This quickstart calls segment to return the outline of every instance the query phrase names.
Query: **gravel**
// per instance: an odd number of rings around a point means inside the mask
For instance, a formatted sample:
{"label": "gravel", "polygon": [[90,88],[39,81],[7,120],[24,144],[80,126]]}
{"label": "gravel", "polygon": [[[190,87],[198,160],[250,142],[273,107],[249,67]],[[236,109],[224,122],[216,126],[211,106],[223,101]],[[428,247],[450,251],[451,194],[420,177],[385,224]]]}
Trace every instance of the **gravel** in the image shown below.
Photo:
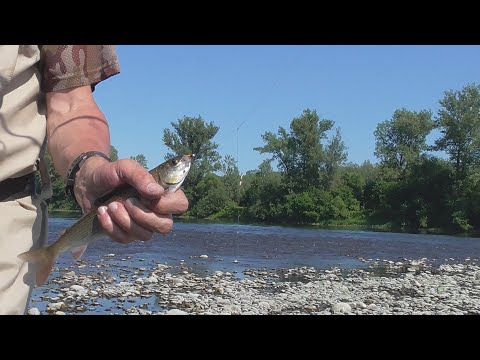
{"label": "gravel", "polygon": [[176,266],[157,264],[151,267],[145,266],[140,270],[135,267],[127,267],[122,263],[122,275],[117,274],[121,271],[103,260],[89,266],[83,263],[57,272],[57,276],[53,278],[34,295],[28,313],[32,315],[89,314],[160,315],[268,315],[308,314],[313,315],[366,315],[385,314],[398,315],[421,314],[480,314],[480,267],[477,260],[466,259],[463,263],[452,263],[435,265],[426,258],[397,261],[385,260],[361,260],[368,264],[368,268],[351,270],[337,268],[319,269],[309,267],[274,269],[247,269],[240,276],[228,272],[216,271],[204,276],[199,275],[183,264]]}

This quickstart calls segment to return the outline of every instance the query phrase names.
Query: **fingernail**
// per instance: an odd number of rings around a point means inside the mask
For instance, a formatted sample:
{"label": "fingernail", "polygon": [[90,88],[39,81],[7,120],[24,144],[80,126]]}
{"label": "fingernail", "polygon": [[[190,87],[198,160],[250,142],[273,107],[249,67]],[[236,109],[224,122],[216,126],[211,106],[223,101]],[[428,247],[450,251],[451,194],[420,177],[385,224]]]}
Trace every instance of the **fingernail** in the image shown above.
{"label": "fingernail", "polygon": [[155,183],[151,183],[147,186],[147,190],[151,193],[157,193],[161,191],[162,189],[162,188],[159,184]]}
{"label": "fingernail", "polygon": [[105,206],[102,206],[98,208],[97,211],[99,215],[104,215],[106,213],[107,209]]}
{"label": "fingernail", "polygon": [[117,210],[118,208],[118,206],[116,202],[113,202],[108,205],[109,210],[113,212]]}

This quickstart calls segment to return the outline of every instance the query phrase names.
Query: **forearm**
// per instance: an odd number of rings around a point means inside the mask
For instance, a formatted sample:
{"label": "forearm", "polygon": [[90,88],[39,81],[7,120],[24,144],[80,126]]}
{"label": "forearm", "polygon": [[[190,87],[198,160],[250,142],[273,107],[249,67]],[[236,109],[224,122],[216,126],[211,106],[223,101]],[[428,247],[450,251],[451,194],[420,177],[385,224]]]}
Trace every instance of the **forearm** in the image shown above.
{"label": "forearm", "polygon": [[73,89],[57,92],[47,93],[47,119],[48,143],[48,149],[57,172],[65,179],[69,168],[74,159],[81,153],[94,150],[102,152],[108,155],[110,152],[110,134],[107,120],[94,101],[89,85]]}

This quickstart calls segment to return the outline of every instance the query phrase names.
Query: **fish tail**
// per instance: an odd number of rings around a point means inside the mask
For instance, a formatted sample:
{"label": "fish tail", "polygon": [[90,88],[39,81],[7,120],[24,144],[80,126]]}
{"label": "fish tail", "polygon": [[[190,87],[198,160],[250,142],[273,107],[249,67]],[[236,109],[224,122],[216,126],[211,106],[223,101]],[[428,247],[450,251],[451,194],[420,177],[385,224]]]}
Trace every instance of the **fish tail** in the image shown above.
{"label": "fish tail", "polygon": [[56,258],[55,253],[52,248],[43,248],[41,249],[33,250],[25,252],[17,256],[22,260],[37,265],[36,278],[36,287],[43,285],[47,281],[48,277],[52,270],[55,263]]}

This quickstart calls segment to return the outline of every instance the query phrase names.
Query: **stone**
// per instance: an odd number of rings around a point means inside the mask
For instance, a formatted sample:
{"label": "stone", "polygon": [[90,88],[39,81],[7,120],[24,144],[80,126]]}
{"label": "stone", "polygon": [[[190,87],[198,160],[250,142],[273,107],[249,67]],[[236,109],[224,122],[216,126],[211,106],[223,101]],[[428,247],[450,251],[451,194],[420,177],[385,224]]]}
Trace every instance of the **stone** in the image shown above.
{"label": "stone", "polygon": [[28,311],[28,315],[41,315],[41,313],[38,308],[34,308],[36,307],[29,309]]}
{"label": "stone", "polygon": [[177,309],[172,309],[168,311],[167,310],[166,315],[188,315],[188,313],[184,311]]}
{"label": "stone", "polygon": [[331,310],[333,314],[347,313],[351,312],[352,309],[350,305],[346,303],[340,302],[332,306]]}

